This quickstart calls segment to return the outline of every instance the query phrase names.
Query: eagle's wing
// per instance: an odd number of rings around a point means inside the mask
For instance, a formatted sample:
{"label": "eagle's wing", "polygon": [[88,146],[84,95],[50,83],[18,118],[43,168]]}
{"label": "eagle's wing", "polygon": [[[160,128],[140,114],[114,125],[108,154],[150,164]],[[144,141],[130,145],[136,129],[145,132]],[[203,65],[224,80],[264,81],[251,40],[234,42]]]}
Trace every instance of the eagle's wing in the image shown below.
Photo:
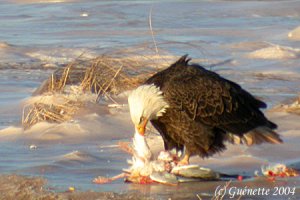
{"label": "eagle's wing", "polygon": [[237,84],[223,78],[214,72],[208,71],[203,68],[195,69],[198,67],[193,65],[192,73],[184,73],[183,75],[179,75],[168,81],[166,85],[162,88],[165,97],[170,104],[172,108],[186,112],[193,119],[198,122],[221,129],[228,132],[242,136],[245,133],[259,126],[265,126],[271,129],[277,128],[275,124],[267,120],[263,113],[259,109],[267,106],[265,103],[253,97],[251,94],[244,90]]}

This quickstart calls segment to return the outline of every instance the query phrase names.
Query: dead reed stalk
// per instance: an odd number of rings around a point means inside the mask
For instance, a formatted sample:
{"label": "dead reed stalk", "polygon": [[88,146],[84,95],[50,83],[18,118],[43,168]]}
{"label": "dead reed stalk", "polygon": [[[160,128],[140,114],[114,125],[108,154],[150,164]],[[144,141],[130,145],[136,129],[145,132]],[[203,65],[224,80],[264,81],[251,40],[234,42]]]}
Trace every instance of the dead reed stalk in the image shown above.
{"label": "dead reed stalk", "polygon": [[[156,72],[157,67],[162,68],[169,65],[166,60],[174,57],[164,57],[156,55],[138,54],[133,54],[133,50],[128,49],[122,52],[116,52],[111,55],[103,55],[91,60],[82,61],[78,60],[70,63],[63,68],[55,71],[36,91],[33,95],[50,96],[56,98],[55,95],[59,95],[60,101],[45,101],[45,98],[39,98],[34,102],[24,106],[22,120],[23,128],[29,128],[39,122],[43,121],[59,123],[72,119],[80,107],[84,106],[84,100],[80,98],[70,98],[70,96],[81,96],[78,94],[91,93],[97,94],[94,103],[98,102],[103,97],[109,98],[112,102],[117,103],[112,96],[119,94],[124,91],[132,89],[145,81],[149,77]],[[76,87],[76,90],[70,90],[70,87]]]}

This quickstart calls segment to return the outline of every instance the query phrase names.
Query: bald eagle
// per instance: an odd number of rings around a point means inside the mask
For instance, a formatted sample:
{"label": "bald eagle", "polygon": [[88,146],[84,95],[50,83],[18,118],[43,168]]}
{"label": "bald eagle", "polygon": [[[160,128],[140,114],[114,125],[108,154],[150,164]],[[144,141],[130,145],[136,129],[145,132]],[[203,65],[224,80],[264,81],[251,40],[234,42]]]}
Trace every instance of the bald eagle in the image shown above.
{"label": "bald eagle", "polygon": [[260,109],[268,106],[264,102],[256,98],[236,83],[224,78],[212,71],[207,70],[203,67],[197,64],[189,64],[190,59],[185,55],[169,67],[157,73],[151,77],[142,85],[132,91],[128,98],[131,118],[135,126],[135,131],[144,137],[146,124],[150,121],[163,138],[165,150],[170,150],[174,148],[179,151],[185,151],[180,163],[182,165],[189,164],[189,158],[193,155],[198,155],[203,158],[210,156],[225,149],[225,141],[237,144],[244,144],[249,145],[266,143],[283,143],[279,135],[273,130],[277,128],[277,125],[267,119]]}

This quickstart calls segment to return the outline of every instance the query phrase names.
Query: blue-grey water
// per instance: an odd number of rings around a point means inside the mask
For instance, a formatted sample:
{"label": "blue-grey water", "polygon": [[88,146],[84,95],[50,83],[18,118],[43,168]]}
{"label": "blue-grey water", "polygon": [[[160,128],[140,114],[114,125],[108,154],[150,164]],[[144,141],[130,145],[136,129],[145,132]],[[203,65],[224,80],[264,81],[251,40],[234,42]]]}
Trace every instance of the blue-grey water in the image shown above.
{"label": "blue-grey water", "polygon": [[[14,128],[19,132],[22,109],[22,100],[30,97],[32,92],[58,67],[75,59],[83,53],[90,58],[114,50],[146,46],[154,51],[154,46],[149,25],[149,15],[152,8],[151,22],[155,40],[159,50],[178,57],[187,53],[193,58],[200,60],[202,64],[230,79],[236,81],[244,87],[267,102],[270,108],[288,99],[296,97],[300,91],[300,41],[288,38],[288,33],[300,25],[300,1],[216,1],[212,0],[187,2],[181,1],[75,1],[2,0],[0,4],[0,129]],[[94,130],[99,140],[94,140],[89,137],[70,142],[63,138],[54,142],[43,142],[29,137],[23,140],[20,135],[6,140],[7,136],[0,140],[0,172],[43,176],[49,180],[49,185],[55,189],[62,191],[71,186],[84,190],[91,189],[100,190],[127,191],[131,186],[124,184],[121,180],[111,184],[100,186],[92,184],[91,180],[98,175],[111,176],[118,173],[127,166],[126,161],[130,156],[123,153],[117,148],[102,148],[98,146],[115,144],[120,140],[130,141],[132,131],[128,113],[122,114],[123,120],[116,128],[122,131],[115,137],[101,137],[102,129]],[[251,57],[251,53],[269,47],[283,48],[284,56],[277,52],[261,52]],[[62,157],[70,154],[77,155],[76,151],[83,152],[78,156],[84,160]],[[37,143],[37,150],[30,150],[29,145]],[[108,127],[118,125],[118,117]]]}

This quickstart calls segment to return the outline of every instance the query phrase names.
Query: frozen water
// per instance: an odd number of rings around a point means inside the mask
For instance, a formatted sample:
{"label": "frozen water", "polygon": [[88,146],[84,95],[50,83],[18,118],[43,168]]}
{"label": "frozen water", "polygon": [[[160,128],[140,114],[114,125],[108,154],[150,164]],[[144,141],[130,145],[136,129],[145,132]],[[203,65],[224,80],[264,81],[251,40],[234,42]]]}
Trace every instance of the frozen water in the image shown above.
{"label": "frozen water", "polygon": [[[130,141],[133,130],[129,117],[128,110],[117,111],[102,108],[79,117],[73,121],[61,124],[40,124],[33,129],[24,132],[20,127],[20,120],[22,112],[22,101],[30,96],[34,89],[58,67],[73,60],[81,55],[88,58],[116,49],[120,49],[145,44],[153,48],[153,44],[148,22],[149,12],[152,7],[152,27],[159,50],[178,56],[188,53],[197,62],[201,59],[201,63],[224,76],[239,83],[245,88],[267,102],[269,108],[287,99],[295,97],[300,93],[299,35],[300,1],[196,1],[192,2],[176,1],[121,1],[117,2],[91,0],[87,1],[73,0],[58,1],[50,0],[2,0],[0,6],[0,126],[0,169],[2,173],[15,173],[31,175],[40,175],[49,179],[49,184],[57,190],[64,190],[72,185],[83,190],[100,188],[90,183],[95,176],[112,176],[127,167],[126,159],[131,157],[113,146],[120,140]],[[195,158],[195,162],[204,162],[204,165],[228,172],[237,171],[252,174],[257,167],[269,161],[274,162],[278,160],[285,162],[295,161],[298,154],[297,146],[290,137],[297,134],[297,119],[270,115],[275,122],[282,126],[281,130],[286,136],[287,145],[279,147],[268,146],[251,148],[230,146],[228,151],[221,155],[205,161]],[[137,188],[126,185],[121,180],[114,183],[102,186],[100,190],[125,191]],[[285,126],[285,121],[289,121],[292,130]],[[30,149],[30,145],[36,145],[37,149]],[[107,149],[99,146],[112,146]]]}

